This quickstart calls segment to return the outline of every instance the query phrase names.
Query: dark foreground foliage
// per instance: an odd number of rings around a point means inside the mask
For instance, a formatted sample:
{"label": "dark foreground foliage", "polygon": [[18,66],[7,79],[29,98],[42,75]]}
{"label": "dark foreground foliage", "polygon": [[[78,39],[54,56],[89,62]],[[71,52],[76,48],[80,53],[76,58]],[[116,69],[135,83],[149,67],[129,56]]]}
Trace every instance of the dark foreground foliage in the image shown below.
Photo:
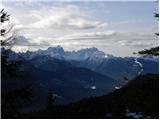
{"label": "dark foreground foliage", "polygon": [[[1,118],[65,118],[117,118],[138,118],[150,118],[159,118],[159,87],[159,79],[158,75],[151,74],[147,74],[147,75],[140,76],[135,79],[131,81],[125,86],[122,88],[111,93],[110,94],[99,97],[93,97],[88,99],[84,99],[80,101],[71,104],[65,105],[56,105],[52,104],[50,100],[48,105],[45,110],[23,114],[21,113],[17,114],[17,116],[7,116],[7,115]],[[4,111],[5,107],[1,109]],[[50,103],[51,105],[53,107],[50,107]],[[3,112],[2,115],[4,114]]]}
{"label": "dark foreground foliage", "polygon": [[154,47],[154,48],[143,50],[138,52],[139,54],[144,55],[151,55],[158,56],[159,54],[159,47]]}
{"label": "dark foreground foliage", "polygon": [[[12,54],[12,50],[8,49],[6,50],[3,48],[1,48],[1,67],[2,71],[1,72],[1,76],[2,80],[5,79],[11,79],[22,78],[22,75],[20,73],[19,68],[22,64],[24,62],[21,60],[9,60],[9,56]],[[19,74],[16,73],[18,73],[19,71]]]}
{"label": "dark foreground foliage", "polygon": [[1,113],[2,113],[1,117],[4,118],[14,118],[19,116],[20,113],[21,115],[21,111],[20,111],[22,107],[27,106],[27,105],[31,99],[32,97],[32,90],[30,86],[26,86],[26,87],[21,89],[17,89],[13,91],[8,92],[6,93],[2,92],[1,97],[2,97],[1,102],[1,109],[2,107]]}

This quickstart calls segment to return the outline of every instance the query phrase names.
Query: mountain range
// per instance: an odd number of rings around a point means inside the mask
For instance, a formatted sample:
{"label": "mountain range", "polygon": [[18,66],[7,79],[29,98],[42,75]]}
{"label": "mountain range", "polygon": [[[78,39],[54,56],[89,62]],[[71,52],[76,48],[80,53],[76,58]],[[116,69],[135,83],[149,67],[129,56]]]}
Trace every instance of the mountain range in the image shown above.
{"label": "mountain range", "polygon": [[69,63],[74,66],[79,67],[87,68],[91,70],[110,77],[117,80],[123,80],[125,76],[129,79],[132,79],[138,75],[142,74],[151,73],[155,74],[160,72],[159,71],[158,67],[159,61],[159,57],[157,56],[150,56],[130,57],[118,57],[108,54],[106,54],[103,52],[94,47],[92,48],[87,48],[76,51],[64,51],[64,49],[60,46],[56,46],[58,47],[50,47],[46,50],[42,50],[40,49],[34,52],[28,51],[24,53],[14,53],[14,52],[10,55],[10,59],[20,59],[28,61],[34,61],[38,56],[39,58],[39,59],[37,63],[35,63],[36,65],[41,62],[45,62],[48,59],[53,60],[51,59],[56,59],[65,61]]}
{"label": "mountain range", "polygon": [[[2,90],[6,92],[11,91],[20,87],[22,88],[26,85],[31,85],[33,89],[33,98],[31,104],[24,108],[23,107],[23,111],[29,111],[34,109],[38,109],[42,108],[46,106],[48,93],[51,89],[53,92],[53,96],[56,96],[56,104],[65,104],[69,103],[85,98],[93,96],[98,96],[103,95],[109,93],[114,90],[120,88],[124,85],[130,80],[136,77],[141,74],[152,73],[157,75],[159,70],[158,66],[159,62],[157,57],[148,56],[138,57],[116,57],[112,55],[106,54],[94,47],[90,48],[83,49],[76,51],[66,51],[60,46],[55,47],[51,47],[46,50],[42,50],[40,49],[34,52],[28,51],[24,53],[16,53],[12,51],[9,52],[8,62],[17,61],[21,61],[21,65],[17,68],[17,76],[21,76],[11,79],[9,79],[2,76]],[[1,48],[1,54],[3,55],[5,50]]]}

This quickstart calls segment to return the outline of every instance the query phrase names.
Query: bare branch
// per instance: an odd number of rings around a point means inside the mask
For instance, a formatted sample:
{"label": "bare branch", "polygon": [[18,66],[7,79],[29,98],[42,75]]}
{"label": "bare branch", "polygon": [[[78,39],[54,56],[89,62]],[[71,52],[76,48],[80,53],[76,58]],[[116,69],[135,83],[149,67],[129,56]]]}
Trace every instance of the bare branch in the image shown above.
{"label": "bare branch", "polygon": [[12,28],[14,28],[14,25],[10,25],[10,16],[6,11],[5,13],[3,8],[0,13],[1,20],[1,24],[2,24],[7,21],[9,22],[8,25],[10,27],[2,28],[1,28],[0,32],[1,32],[0,36],[1,34],[1,41],[0,39],[1,46],[7,48],[5,47],[10,48],[15,44],[16,36],[16,31]]}

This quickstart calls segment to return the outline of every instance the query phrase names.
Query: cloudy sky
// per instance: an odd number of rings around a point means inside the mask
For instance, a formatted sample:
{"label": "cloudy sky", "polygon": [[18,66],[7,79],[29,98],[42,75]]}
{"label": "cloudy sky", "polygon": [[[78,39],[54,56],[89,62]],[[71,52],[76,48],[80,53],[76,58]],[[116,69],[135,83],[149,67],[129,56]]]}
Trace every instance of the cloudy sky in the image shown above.
{"label": "cloudy sky", "polygon": [[27,0],[29,1],[21,0],[17,1],[13,0],[3,0],[1,6],[7,10],[11,15],[12,24],[14,22],[17,34],[24,37],[20,37],[17,41],[17,45],[13,50],[19,51],[43,49],[46,49],[47,47],[60,45],[64,47],[65,50],[77,50],[83,48],[92,47],[96,47],[100,50],[104,51],[105,53],[112,54],[116,56],[132,56],[132,53],[136,51],[152,47],[158,45],[158,38],[154,34],[158,29],[158,21],[153,17],[154,13],[158,11],[158,3],[153,1],[134,1],[130,2],[126,1],[121,2],[119,1],[74,1],[61,1],[47,0],[43,1],[37,0]]}

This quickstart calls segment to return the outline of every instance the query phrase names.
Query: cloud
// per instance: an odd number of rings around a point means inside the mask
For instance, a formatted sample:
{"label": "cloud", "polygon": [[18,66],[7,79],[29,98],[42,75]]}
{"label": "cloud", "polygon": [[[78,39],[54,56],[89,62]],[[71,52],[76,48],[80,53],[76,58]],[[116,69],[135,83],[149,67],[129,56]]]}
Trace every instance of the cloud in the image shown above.
{"label": "cloud", "polygon": [[106,53],[113,54],[113,55],[122,56],[131,55],[132,53],[137,51],[140,50],[153,47],[158,45],[158,38],[152,34],[131,33],[122,33],[111,31],[103,31],[99,32],[92,32],[76,33],[69,35],[65,35],[62,37],[54,37],[56,38],[48,37],[40,37],[29,39],[25,40],[27,39],[21,40],[20,38],[19,44],[14,47],[14,50],[19,51],[24,51],[29,50],[34,51],[40,49],[47,49],[48,47],[60,45],[66,50],[77,50],[82,48],[95,47],[96,47]]}
{"label": "cloud", "polygon": [[104,31],[102,32],[90,32],[86,33],[88,32],[84,33],[76,33],[68,35],[58,38],[56,39],[59,40],[81,40],[79,41],[84,40],[97,40],[104,39],[117,33],[114,31]]}
{"label": "cloud", "polygon": [[36,37],[31,39],[22,37],[19,37],[17,40],[18,45],[38,46],[51,46],[58,45],[67,46],[71,45],[88,46],[95,46],[96,48],[97,44],[99,47],[100,45],[105,46],[116,44],[123,47],[125,46],[130,47],[150,47],[158,44],[158,41],[155,35],[154,34],[128,33],[123,33],[112,31],[103,31],[99,32],[92,32],[76,33],[64,35],[61,37],[58,36],[53,38],[54,37]]}
{"label": "cloud", "polygon": [[40,10],[36,10],[32,11],[31,12],[32,17],[35,17],[39,20],[29,26],[35,28],[56,29],[92,29],[107,26],[108,24],[109,23],[104,23],[97,21],[91,20],[87,17],[90,16],[82,10],[77,6],[73,5],[67,5],[65,6],[57,6],[47,7]]}
{"label": "cloud", "polygon": [[[94,9],[90,6],[90,2],[88,2],[88,5],[81,6],[82,4],[71,2],[63,3],[65,2],[38,2],[40,1],[32,2],[25,2],[25,0],[22,3],[20,2],[17,3],[13,1],[6,4],[8,13],[11,13],[11,16],[16,24],[15,29],[18,29],[27,39],[19,39],[16,44],[18,44],[13,48],[18,51],[24,51],[28,49],[32,50],[36,50],[40,48],[46,48],[52,46],[60,45],[64,47],[64,49],[69,50],[76,50],[81,48],[90,47],[96,47],[103,51],[107,53],[119,55],[125,55],[133,54],[131,53],[140,49],[148,48],[153,46],[158,45],[158,41],[153,34],[143,34],[133,31],[138,33],[131,33],[127,31],[126,33],[121,33],[113,30],[109,30],[109,28],[115,27],[117,31],[119,29],[117,28],[122,26],[121,30],[125,29],[125,26],[135,22],[134,20],[127,19],[123,21],[117,21],[120,19],[116,17],[116,23],[113,19],[109,27],[107,20],[111,21],[108,15],[105,16],[104,11],[106,11],[106,7],[102,7],[105,6],[104,2],[100,8],[105,8],[102,10]],[[89,7],[85,10],[84,7]],[[98,5],[95,3],[97,7]],[[133,30],[135,29],[133,26]]]}
{"label": "cloud", "polygon": [[[72,45],[73,48],[73,45],[75,50],[78,45],[78,48],[83,47],[94,47],[92,46],[99,47],[106,47],[110,46],[115,47],[119,46],[120,47],[139,48],[145,48],[154,46],[158,44],[158,41],[156,37],[152,34],[144,34],[138,33],[140,34],[134,33],[121,33],[113,31],[104,31],[100,32],[75,33],[70,35],[64,35],[63,37],[47,38],[43,38],[41,37],[36,39],[35,44],[36,42],[40,42],[39,44],[45,41],[48,45],[53,46],[58,45],[67,46],[69,50]],[[107,51],[107,47],[106,50],[104,51]]]}
{"label": "cloud", "polygon": [[157,38],[154,34],[150,33],[151,34],[147,33],[149,34],[145,33],[146,34],[142,33],[120,33],[117,38],[120,38],[116,40],[118,43],[124,46],[137,47],[149,47],[149,46],[151,47],[158,44]]}
{"label": "cloud", "polygon": [[50,5],[46,2],[45,4],[40,2],[35,2],[31,3],[25,2],[13,2],[7,2],[6,4],[7,12],[12,13],[11,18],[11,19],[15,25],[15,29],[26,32],[35,31],[37,32],[31,33],[31,35],[35,33],[41,33],[41,35],[43,35],[50,30],[55,31],[59,31],[60,33],[65,32],[79,30],[92,30],[104,28],[109,25],[108,24],[107,22],[103,22],[99,20],[91,14],[89,10],[85,11],[79,6],[68,3],[67,4],[52,2],[53,5]]}

